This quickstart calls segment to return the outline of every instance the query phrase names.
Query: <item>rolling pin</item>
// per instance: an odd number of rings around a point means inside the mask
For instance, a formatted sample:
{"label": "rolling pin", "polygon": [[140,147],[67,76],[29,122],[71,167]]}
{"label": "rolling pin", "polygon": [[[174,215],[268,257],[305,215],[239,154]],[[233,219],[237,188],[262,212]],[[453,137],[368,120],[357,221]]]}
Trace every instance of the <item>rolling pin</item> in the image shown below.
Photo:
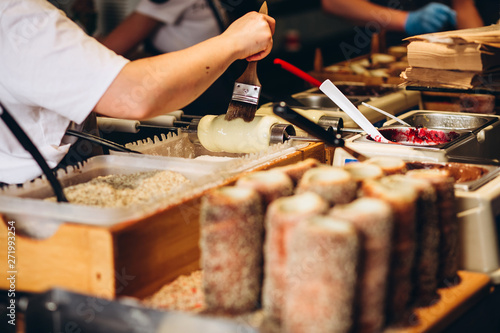
{"label": "rolling pin", "polygon": [[183,121],[177,120],[184,116],[179,114],[175,115],[169,115],[162,115],[150,119],[139,121],[135,120],[101,117],[97,117],[97,123],[99,128],[104,132],[115,132],[134,133],[138,133],[140,129],[153,128],[169,130],[176,130],[180,127],[188,127],[192,121]]}

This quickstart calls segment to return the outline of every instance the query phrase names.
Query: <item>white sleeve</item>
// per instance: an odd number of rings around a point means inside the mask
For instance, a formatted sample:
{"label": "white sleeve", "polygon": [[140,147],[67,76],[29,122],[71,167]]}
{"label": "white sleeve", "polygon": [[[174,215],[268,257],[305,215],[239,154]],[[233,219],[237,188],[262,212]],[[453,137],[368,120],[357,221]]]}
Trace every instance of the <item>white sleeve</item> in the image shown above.
{"label": "white sleeve", "polygon": [[86,34],[60,11],[45,0],[2,0],[0,8],[0,85],[19,103],[36,106],[53,111],[77,123],[81,123],[89,114],[115,78],[129,60],[117,55]]}
{"label": "white sleeve", "polygon": [[136,9],[136,12],[146,15],[166,24],[173,24],[177,22],[184,12],[194,4],[197,0],[170,0],[165,3],[161,4],[157,4],[149,0],[141,0]]}

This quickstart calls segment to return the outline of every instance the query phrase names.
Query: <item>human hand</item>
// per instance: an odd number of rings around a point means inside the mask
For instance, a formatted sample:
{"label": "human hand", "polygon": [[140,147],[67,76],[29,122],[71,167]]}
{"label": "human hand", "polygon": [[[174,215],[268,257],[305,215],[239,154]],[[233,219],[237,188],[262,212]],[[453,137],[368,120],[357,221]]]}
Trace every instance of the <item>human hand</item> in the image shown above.
{"label": "human hand", "polygon": [[236,54],[237,59],[246,59],[249,61],[257,61],[267,56],[271,51],[273,43],[272,37],[274,33],[275,25],[275,20],[271,17],[267,15],[254,12],[250,12],[234,22],[228,28],[221,36],[225,38],[229,41],[229,47],[233,47]]}
{"label": "human hand", "polygon": [[436,32],[447,26],[456,26],[456,13],[453,9],[443,4],[433,2],[418,10],[410,12],[407,17],[405,25],[405,30],[408,35],[413,35]]}

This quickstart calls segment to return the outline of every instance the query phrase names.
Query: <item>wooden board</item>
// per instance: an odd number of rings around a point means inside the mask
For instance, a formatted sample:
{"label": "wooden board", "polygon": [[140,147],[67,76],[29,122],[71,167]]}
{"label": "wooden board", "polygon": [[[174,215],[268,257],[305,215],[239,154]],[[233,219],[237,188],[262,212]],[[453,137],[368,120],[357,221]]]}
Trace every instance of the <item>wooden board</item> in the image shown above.
{"label": "wooden board", "polygon": [[[143,297],[151,294],[165,284],[173,280],[182,274],[187,274],[199,268],[199,207],[203,193],[174,205],[166,207],[147,216],[121,223],[109,228],[90,226],[68,223],[62,225],[53,236],[43,240],[37,240],[17,234],[15,243],[16,249],[16,291],[42,292],[53,287],[59,287],[74,291],[106,298],[113,298],[120,295]],[[325,159],[325,146],[321,143],[314,143],[293,153],[264,164],[253,170],[262,170],[298,162],[309,157],[313,157],[324,163]],[[7,260],[0,260],[0,289],[9,289]],[[0,248],[7,249],[7,223],[0,212]],[[220,186],[233,184],[243,173],[224,182]]]}
{"label": "wooden board", "polygon": [[[451,323],[455,321],[468,310],[473,307],[482,299],[488,295],[490,287],[490,280],[489,276],[485,274],[463,271],[459,271],[460,283],[454,286],[446,288],[440,288],[438,291],[439,299],[431,306],[423,308],[419,308],[414,311],[415,315],[410,319],[415,322],[413,326],[402,328],[387,328],[382,331],[385,333],[435,333],[440,332],[447,328]],[[189,299],[192,295],[186,293],[179,288],[173,288],[171,293],[168,298],[166,292],[158,299],[172,299],[181,300],[180,303],[189,304],[194,304]],[[200,277],[200,280],[195,279],[187,286],[192,287],[198,290],[202,290],[202,281]],[[280,332],[275,326],[265,328],[259,326],[262,332]],[[190,311],[188,310],[171,309],[181,311]],[[165,310],[165,308],[160,308],[160,310]],[[249,318],[252,314],[247,314]],[[261,317],[260,313],[257,317]]]}
{"label": "wooden board", "polygon": [[444,92],[426,91],[421,91],[423,109],[428,110],[450,111],[455,112],[468,112],[488,114],[497,114],[500,110],[500,96],[487,95]]}
{"label": "wooden board", "polygon": [[403,328],[387,328],[383,333],[433,333],[440,332],[451,323],[456,320],[469,309],[473,307],[480,299],[488,295],[490,286],[490,280],[489,276],[485,274],[465,271],[459,271],[459,275],[461,279],[460,283],[454,286],[446,288],[442,288],[438,290],[440,298],[436,303],[428,307],[415,309],[415,313],[417,319],[415,325]]}

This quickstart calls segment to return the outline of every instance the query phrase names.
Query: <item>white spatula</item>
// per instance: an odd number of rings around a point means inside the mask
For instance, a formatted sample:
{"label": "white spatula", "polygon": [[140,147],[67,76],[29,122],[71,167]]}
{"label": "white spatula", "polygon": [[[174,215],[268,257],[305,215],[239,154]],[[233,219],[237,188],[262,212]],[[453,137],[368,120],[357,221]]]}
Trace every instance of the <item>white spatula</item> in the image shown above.
{"label": "white spatula", "polygon": [[350,116],[352,120],[356,122],[371,138],[378,142],[389,143],[389,142],[353,104],[330,80],[325,80],[319,88],[320,90],[345,112]]}

